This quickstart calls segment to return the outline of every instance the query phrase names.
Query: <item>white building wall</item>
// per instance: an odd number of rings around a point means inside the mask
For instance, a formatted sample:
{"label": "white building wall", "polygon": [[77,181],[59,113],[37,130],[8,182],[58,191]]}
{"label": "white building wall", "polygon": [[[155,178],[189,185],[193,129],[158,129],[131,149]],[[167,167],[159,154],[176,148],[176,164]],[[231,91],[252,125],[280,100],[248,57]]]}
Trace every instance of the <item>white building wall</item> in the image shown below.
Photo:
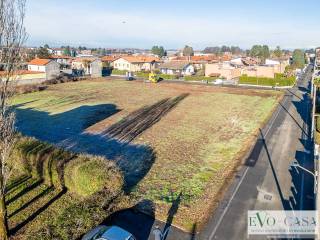
{"label": "white building wall", "polygon": [[28,65],[28,70],[30,71],[41,72],[45,72],[46,70],[46,66],[38,65]]}
{"label": "white building wall", "polygon": [[195,73],[195,70],[193,65],[188,65],[184,70],[183,74],[186,75],[191,75]]}
{"label": "white building wall", "polygon": [[133,69],[131,70],[132,67],[130,62],[129,62],[124,59],[120,58],[113,62],[113,67],[116,69],[121,70],[132,71]]}

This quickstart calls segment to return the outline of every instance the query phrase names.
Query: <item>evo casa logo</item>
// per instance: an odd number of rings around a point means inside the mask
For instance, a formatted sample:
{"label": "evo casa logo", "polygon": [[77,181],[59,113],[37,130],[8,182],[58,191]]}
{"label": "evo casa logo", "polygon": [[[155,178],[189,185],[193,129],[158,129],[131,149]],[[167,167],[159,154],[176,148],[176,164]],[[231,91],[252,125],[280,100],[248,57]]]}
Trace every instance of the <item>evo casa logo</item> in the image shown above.
{"label": "evo casa logo", "polygon": [[318,226],[317,219],[317,211],[248,211],[248,234],[283,234],[287,235],[294,234],[316,234],[317,226]]}

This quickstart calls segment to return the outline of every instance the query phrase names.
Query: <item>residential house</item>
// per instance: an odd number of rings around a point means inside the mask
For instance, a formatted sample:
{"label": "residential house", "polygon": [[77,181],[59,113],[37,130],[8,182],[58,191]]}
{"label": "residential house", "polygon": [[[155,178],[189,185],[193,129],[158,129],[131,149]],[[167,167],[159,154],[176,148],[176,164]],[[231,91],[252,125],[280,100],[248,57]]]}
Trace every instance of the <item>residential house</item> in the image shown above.
{"label": "residential house", "polygon": [[76,58],[72,60],[71,67],[74,70],[80,71],[83,73],[80,75],[91,75],[96,77],[101,76],[102,72],[102,64],[101,60],[97,58],[92,57],[90,58]]}
{"label": "residential house", "polygon": [[205,65],[205,76],[209,77],[210,76],[215,76],[222,77],[228,80],[236,78],[241,76],[241,68],[233,66],[230,62],[221,62],[217,63],[209,63]]}
{"label": "residential house", "polygon": [[151,71],[155,69],[161,61],[158,58],[146,56],[125,56],[117,59],[113,61],[112,66],[113,64],[114,69],[123,70],[130,72],[147,71]]}
{"label": "residential house", "polygon": [[274,67],[274,71],[277,73],[284,73],[286,68],[289,64],[289,59],[283,58],[281,59],[266,59],[266,61],[264,65],[267,66]]}
{"label": "residential house", "polygon": [[270,59],[266,59],[265,64],[261,65],[254,65],[248,66],[242,69],[242,74],[245,74],[249,76],[256,77],[261,77],[274,78],[276,73],[284,73],[286,68],[289,64],[289,60],[287,59],[276,59],[278,60]]}
{"label": "residential house", "polygon": [[60,64],[60,66],[63,68],[67,68],[65,67],[71,66],[72,58],[73,57],[61,55],[51,55],[50,58],[51,59],[55,61]]}
{"label": "residential house", "polygon": [[206,64],[205,76],[215,75],[219,75],[227,79],[233,79],[245,74],[246,75],[256,77],[261,77],[274,78],[276,73],[284,73],[285,67],[289,64],[287,60],[277,60],[267,59],[265,64],[261,65],[259,60],[254,58],[248,57],[240,57],[225,62]]}
{"label": "residential house", "polygon": [[171,61],[163,63],[159,67],[160,71],[164,74],[177,75],[192,75],[195,73],[195,69],[192,63],[185,61]]}
{"label": "residential house", "polygon": [[259,64],[261,62],[258,59],[249,57],[240,57],[232,59],[229,61],[231,65],[235,67],[240,68],[247,66],[254,66]]}
{"label": "residential house", "polygon": [[190,62],[194,67],[196,71],[203,69],[205,64],[208,63],[213,62],[217,62],[219,58],[212,54],[210,55],[192,56],[183,56],[173,57],[169,59],[172,61],[179,61]]}
{"label": "residential house", "polygon": [[60,72],[60,65],[55,61],[48,59],[41,59],[38,58],[34,59],[28,63],[28,71],[35,72],[44,73],[46,74],[46,78],[47,80],[52,79],[58,76]]}
{"label": "residential house", "polygon": [[113,62],[118,59],[122,57],[121,55],[108,55],[110,56],[105,56],[101,58],[102,64],[103,62],[105,66],[109,66],[111,67],[113,66]]}
{"label": "residential house", "polygon": [[49,48],[47,49],[50,54],[52,55],[63,56],[64,54],[64,49],[62,48]]}
{"label": "residential house", "polygon": [[317,69],[319,69],[320,71],[320,48],[317,48],[316,51],[316,65]]}
{"label": "residential house", "polygon": [[243,69],[242,68],[241,75],[246,75],[250,77],[258,77],[273,78],[275,77],[275,73],[278,73],[278,71],[272,66],[257,65],[257,66],[248,67]]}
{"label": "residential house", "polygon": [[86,56],[91,56],[92,54],[92,50],[88,49],[84,49],[86,50],[81,50],[79,54],[79,55]]}

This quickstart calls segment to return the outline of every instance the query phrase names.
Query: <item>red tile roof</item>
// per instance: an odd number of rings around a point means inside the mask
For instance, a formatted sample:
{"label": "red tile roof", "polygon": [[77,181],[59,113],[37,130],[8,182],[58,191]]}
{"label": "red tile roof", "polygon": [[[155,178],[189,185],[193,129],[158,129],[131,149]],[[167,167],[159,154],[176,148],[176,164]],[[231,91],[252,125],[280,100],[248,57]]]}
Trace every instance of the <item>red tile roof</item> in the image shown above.
{"label": "red tile roof", "polygon": [[48,64],[51,60],[49,59],[41,59],[37,58],[32,60],[27,64],[32,65],[37,65],[44,66]]}
{"label": "red tile roof", "polygon": [[126,57],[122,57],[122,58],[131,63],[145,63],[156,62],[160,62],[160,59],[155,57],[145,56],[124,56]]}
{"label": "red tile roof", "polygon": [[92,62],[98,59],[94,57],[75,57],[77,58],[73,58],[72,61],[73,62],[82,62],[87,61],[88,62]]}
{"label": "red tile roof", "polygon": [[192,63],[203,62],[209,62],[218,60],[220,58],[218,58],[214,55],[205,55],[203,56],[190,56],[192,57],[185,56],[173,58],[172,60],[189,61],[194,62]]}
{"label": "red tile roof", "polygon": [[121,56],[117,56],[114,55],[110,56],[105,56],[100,59],[104,62],[111,62],[116,60],[120,58],[121,58]]}
{"label": "red tile roof", "polygon": [[70,59],[73,57],[67,56],[62,55],[60,56],[56,55],[52,55],[51,54],[50,59]]}

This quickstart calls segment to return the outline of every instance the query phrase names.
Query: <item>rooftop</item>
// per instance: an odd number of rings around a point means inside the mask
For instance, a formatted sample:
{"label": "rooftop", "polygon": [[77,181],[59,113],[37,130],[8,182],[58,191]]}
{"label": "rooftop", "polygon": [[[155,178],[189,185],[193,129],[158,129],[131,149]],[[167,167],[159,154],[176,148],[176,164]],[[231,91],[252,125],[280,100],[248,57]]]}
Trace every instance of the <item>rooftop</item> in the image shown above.
{"label": "rooftop", "polygon": [[147,63],[156,62],[160,62],[160,59],[155,57],[145,56],[127,56],[123,57],[120,57],[131,63]]}
{"label": "rooftop", "polygon": [[190,62],[184,61],[168,61],[170,62],[166,62],[160,65],[159,68],[169,69],[180,70],[184,69],[187,65],[191,64]]}
{"label": "rooftop", "polygon": [[51,60],[49,59],[43,59],[37,58],[32,60],[27,64],[31,65],[35,65],[44,66],[48,64]]}

